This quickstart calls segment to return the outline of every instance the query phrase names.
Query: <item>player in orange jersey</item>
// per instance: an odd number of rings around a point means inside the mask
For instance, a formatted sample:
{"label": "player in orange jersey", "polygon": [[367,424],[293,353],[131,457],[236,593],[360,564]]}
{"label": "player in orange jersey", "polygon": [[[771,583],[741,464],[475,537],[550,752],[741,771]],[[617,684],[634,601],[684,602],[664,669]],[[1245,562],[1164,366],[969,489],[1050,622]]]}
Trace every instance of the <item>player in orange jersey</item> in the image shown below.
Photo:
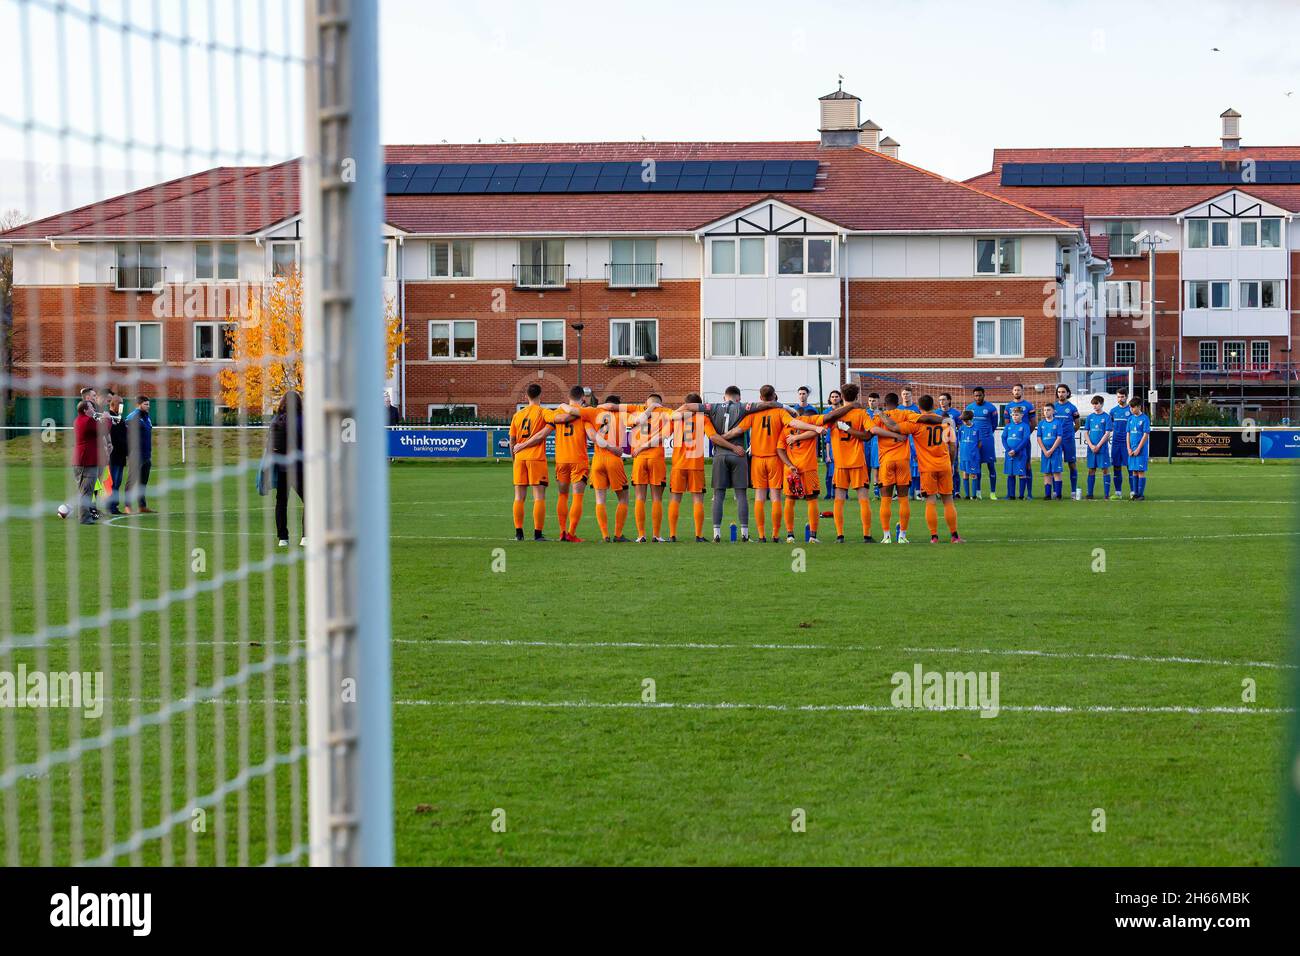
{"label": "player in orange jersey", "polygon": [[[942,499],[946,521],[952,543],[964,543],[957,531],[957,515],[953,499],[952,465],[957,453],[955,437],[950,417],[935,413],[933,396],[921,395],[918,404],[921,414],[915,421],[896,421],[893,427],[900,433],[913,437],[922,492],[926,497],[926,517],[931,543],[938,543],[937,501]],[[908,543],[905,524],[898,537],[898,544]]]}
{"label": "player in orange jersey", "polygon": [[[881,485],[880,514],[882,526],[882,543],[892,543],[892,505],[896,493],[899,503],[899,530],[904,538],[910,522],[911,456],[911,444],[904,435],[901,440],[883,437],[878,441]],[[921,413],[899,408],[899,395],[891,392],[885,395],[879,421],[889,429],[899,422],[915,422]]]}
{"label": "player in orange jersey", "polygon": [[[743,458],[745,453],[744,449],[721,438],[709,417],[701,412],[674,411],[671,416],[672,450],[672,466],[669,478],[670,499],[668,509],[669,542],[676,542],[680,505],[683,495],[689,493],[693,498],[693,518],[696,543],[704,542],[704,462],[706,451],[706,439],[733,454]],[[686,395],[685,403],[702,404],[702,397],[696,393]]]}
{"label": "player in orange jersey", "polygon": [[[784,468],[778,453],[781,443],[781,434],[792,417],[784,407],[775,407],[749,413],[721,437],[729,441],[747,432],[750,434],[750,483],[755,489],[755,512],[760,544],[766,541],[765,512],[767,500],[771,500],[773,505],[772,526],[772,541],[779,544],[779,530],[781,519]],[[761,402],[772,403],[777,401],[776,389],[771,385],[763,385],[759,392]]]}
{"label": "player in orange jersey", "polygon": [[558,495],[557,514],[561,530],[560,541],[581,542],[576,533],[583,511],[585,491],[590,478],[590,463],[588,458],[586,425],[594,422],[600,408],[587,404],[588,394],[580,385],[570,389],[568,402],[555,409],[552,423],[555,433],[556,482]]}
{"label": "player in orange jersey", "polygon": [[[801,498],[806,500],[810,543],[818,543],[819,509],[818,437],[827,431],[820,413],[795,417],[782,433],[778,454],[787,469],[784,490],[784,514],[787,544],[795,541],[794,530],[795,501]],[[813,427],[809,429],[797,428],[796,422]]]}
{"label": "player in orange jersey", "polygon": [[635,494],[635,518],[638,543],[646,543],[646,506],[647,496],[651,497],[652,541],[662,543],[663,495],[667,480],[667,469],[664,446],[671,433],[671,410],[663,406],[661,395],[652,392],[644,405],[627,405],[624,410],[627,415],[633,461],[632,478]]}
{"label": "player in orange jersey", "polygon": [[[883,461],[883,450],[887,440],[902,439],[899,434],[879,425],[858,402],[860,387],[854,383],[848,383],[840,389],[845,403],[822,416],[824,424],[835,426],[833,441],[835,468],[833,479],[836,487],[836,496],[833,510],[838,543],[844,542],[844,509],[850,489],[857,493],[864,543],[872,543],[869,476],[867,452],[867,444],[873,434],[879,438]],[[810,428],[800,423],[791,427]],[[903,447],[906,452],[907,444],[903,438]]]}
{"label": "player in orange jersey", "polygon": [[534,382],[527,386],[525,392],[527,403],[512,418],[509,431],[513,464],[514,502],[513,515],[516,540],[523,540],[526,489],[532,488],[533,502],[534,541],[546,540],[543,532],[545,516],[545,494],[548,481],[548,471],[544,441],[552,429],[553,413],[540,405],[541,386]]}
{"label": "player in orange jersey", "polygon": [[[628,484],[625,461],[629,456],[623,452],[623,440],[626,429],[626,415],[621,409],[621,399],[616,395],[610,395],[595,413],[593,420],[585,426],[588,437],[594,442],[595,450],[591,465],[591,484],[596,493],[596,516],[603,540],[607,542],[627,542],[622,533],[627,514]],[[605,507],[607,492],[613,490],[618,501],[615,512],[614,532],[611,537],[607,512]]]}

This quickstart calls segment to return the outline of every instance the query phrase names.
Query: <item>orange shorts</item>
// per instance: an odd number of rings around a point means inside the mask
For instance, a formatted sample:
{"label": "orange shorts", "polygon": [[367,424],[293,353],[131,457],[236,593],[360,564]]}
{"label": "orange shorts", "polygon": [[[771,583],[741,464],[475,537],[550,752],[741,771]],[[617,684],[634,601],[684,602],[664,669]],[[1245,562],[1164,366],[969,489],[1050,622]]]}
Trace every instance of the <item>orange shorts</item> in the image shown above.
{"label": "orange shorts", "polygon": [[574,463],[557,463],[555,473],[557,484],[573,484],[586,482],[590,471],[590,465],[587,460]]}
{"label": "orange shorts", "polygon": [[927,495],[951,495],[953,491],[952,475],[950,469],[941,471],[921,471],[920,476],[920,482],[923,493]]}
{"label": "orange shorts", "polygon": [[546,460],[523,460],[515,459],[513,463],[513,484],[517,486],[524,485],[546,485],[548,481],[548,466]]}
{"label": "orange shorts", "polygon": [[869,482],[867,467],[836,467],[833,471],[833,484],[838,489],[859,489],[867,486]]}
{"label": "orange shorts", "polygon": [[621,459],[598,458],[592,462],[591,471],[591,484],[594,489],[620,491],[626,489],[628,485],[626,470]]}
{"label": "orange shorts", "polygon": [[666,482],[667,473],[665,460],[662,456],[657,454],[645,453],[635,458],[632,471],[632,484],[638,485],[663,486]]}
{"label": "orange shorts", "polygon": [[[804,497],[809,498],[817,498],[820,493],[819,474],[816,470],[800,471],[802,478]],[[790,472],[787,468],[785,475],[784,493],[788,496],[793,496],[790,485]]]}
{"label": "orange shorts", "polygon": [[674,494],[695,493],[704,493],[704,469],[693,469],[675,466],[672,470],[669,477],[669,491]]}
{"label": "orange shorts", "polygon": [[908,487],[911,483],[911,470],[909,457],[905,457],[881,463],[879,481],[885,487],[893,486]]}
{"label": "orange shorts", "polygon": [[752,457],[750,467],[750,486],[756,489],[772,489],[779,490],[783,487],[785,468],[778,457]]}

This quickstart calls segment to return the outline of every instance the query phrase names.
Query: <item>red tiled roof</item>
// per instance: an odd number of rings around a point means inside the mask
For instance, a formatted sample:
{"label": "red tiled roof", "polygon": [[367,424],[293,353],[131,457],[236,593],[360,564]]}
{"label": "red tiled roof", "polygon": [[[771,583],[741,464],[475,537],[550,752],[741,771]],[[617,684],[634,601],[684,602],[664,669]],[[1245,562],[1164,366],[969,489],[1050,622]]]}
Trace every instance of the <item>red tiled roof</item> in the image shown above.
{"label": "red tiled roof", "polygon": [[[1142,162],[1243,160],[1247,159],[1300,161],[1300,147],[1290,146],[1243,147],[1239,150],[1227,151],[1218,146],[1189,147],[1064,148],[995,149],[992,171],[967,180],[969,184],[1040,209],[1068,206],[1082,207],[1088,217],[1168,216],[1223,194],[1231,187],[1222,185],[1152,186],[1081,186],[1013,187],[1000,185],[1002,163]],[[1260,199],[1291,211],[1300,211],[1300,185],[1279,185],[1243,184],[1242,189]]]}
{"label": "red tiled roof", "polygon": [[[1060,231],[1073,225],[1007,198],[938,175],[865,148],[827,149],[814,142],[731,143],[636,143],[404,145],[386,147],[387,162],[620,161],[711,159],[816,159],[821,165],[815,191],[775,193],[772,197],[850,230],[875,231],[973,230]],[[688,232],[766,198],[762,193],[678,193],[389,196],[386,200],[386,221],[409,233],[441,235],[476,234]],[[271,167],[215,169],[21,226],[2,236],[13,239],[50,237],[240,235],[254,233],[295,214],[298,208],[297,163],[290,162]]]}

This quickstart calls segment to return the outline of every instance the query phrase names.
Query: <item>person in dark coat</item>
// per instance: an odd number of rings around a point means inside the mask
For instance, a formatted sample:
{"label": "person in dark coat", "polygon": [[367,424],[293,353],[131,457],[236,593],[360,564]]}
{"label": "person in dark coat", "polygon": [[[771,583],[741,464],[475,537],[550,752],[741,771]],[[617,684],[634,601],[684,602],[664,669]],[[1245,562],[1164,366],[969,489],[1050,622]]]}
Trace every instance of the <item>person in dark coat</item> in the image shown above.
{"label": "person in dark coat", "polygon": [[[288,508],[291,487],[305,503],[304,490],[302,401],[299,392],[292,391],[283,395],[270,424],[270,443],[273,464],[272,471],[275,490],[275,512],[278,544],[281,548],[289,545]],[[306,544],[304,511],[302,544]]]}
{"label": "person in dark coat", "polygon": [[121,515],[120,504],[122,500],[122,484],[128,456],[128,442],[127,427],[124,420],[122,399],[113,393],[108,402],[107,412],[109,439],[109,451],[108,468],[112,487],[108,497],[108,507],[111,515]]}
{"label": "person in dark coat", "polygon": [[129,514],[134,510],[138,513],[152,513],[146,502],[146,491],[151,469],[153,423],[150,416],[150,399],[146,396],[138,396],[137,407],[125,419],[128,449],[128,471],[125,512]]}

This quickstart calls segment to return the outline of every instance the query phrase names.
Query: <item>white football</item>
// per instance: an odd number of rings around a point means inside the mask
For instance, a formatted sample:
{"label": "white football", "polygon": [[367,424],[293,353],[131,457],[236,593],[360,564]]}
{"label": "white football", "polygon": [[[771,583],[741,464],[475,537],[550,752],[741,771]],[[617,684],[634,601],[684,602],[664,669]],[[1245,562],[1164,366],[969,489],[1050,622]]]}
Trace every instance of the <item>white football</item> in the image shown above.
{"label": "white football", "polygon": [[70,515],[71,510],[67,504],[61,504],[57,510],[58,515],[61,519],[65,519]]}

